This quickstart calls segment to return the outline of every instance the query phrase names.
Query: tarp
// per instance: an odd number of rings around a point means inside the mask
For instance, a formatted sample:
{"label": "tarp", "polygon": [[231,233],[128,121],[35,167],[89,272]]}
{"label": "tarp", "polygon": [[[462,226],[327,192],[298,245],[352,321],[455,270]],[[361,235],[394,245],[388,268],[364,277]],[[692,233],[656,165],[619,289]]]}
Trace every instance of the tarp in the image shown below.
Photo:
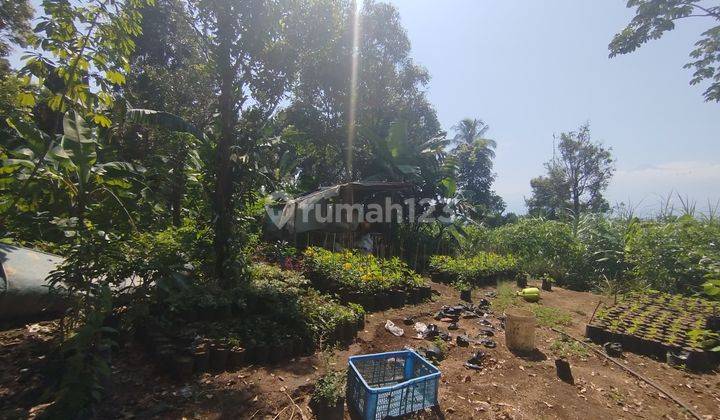
{"label": "tarp", "polygon": [[0,320],[5,320],[49,313],[59,312],[65,308],[63,301],[58,297],[49,294],[49,287],[46,279],[63,261],[63,257],[13,245],[0,244]]}
{"label": "tarp", "polygon": [[[413,192],[412,184],[400,182],[353,182],[323,188],[305,195],[289,200],[283,205],[274,207],[272,210],[268,210],[269,218],[267,226],[270,231],[282,230],[292,234],[314,231],[337,232],[348,232],[356,230],[359,222],[356,214],[348,214],[338,210],[338,206],[342,204],[362,204],[372,200],[376,202],[378,197],[388,197],[393,195]],[[329,217],[338,214],[343,214],[341,218]]]}

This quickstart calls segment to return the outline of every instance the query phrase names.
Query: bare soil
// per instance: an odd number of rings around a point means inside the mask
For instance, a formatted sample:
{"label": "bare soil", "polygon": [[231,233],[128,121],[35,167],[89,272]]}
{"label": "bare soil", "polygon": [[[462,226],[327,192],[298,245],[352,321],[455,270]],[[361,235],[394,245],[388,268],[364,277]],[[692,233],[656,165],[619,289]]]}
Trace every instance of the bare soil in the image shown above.
{"label": "bare soil", "polygon": [[[554,418],[573,419],[660,418],[677,419],[692,417],[660,392],[591,352],[587,357],[569,356],[575,385],[557,379],[551,345],[560,335],[546,327],[536,329],[536,352],[529,356],[512,354],[505,346],[504,334],[496,317],[490,317],[497,330],[494,338],[498,347],[489,349],[477,344],[466,347],[449,346],[447,358],[438,365],[442,373],[438,409],[417,414],[420,418],[477,419],[537,419]],[[236,371],[214,375],[204,374],[186,383],[180,383],[158,370],[137,345],[127,344],[113,357],[113,384],[108,397],[98,408],[98,418],[281,419],[313,418],[308,405],[314,382],[328,366],[321,354],[287,361],[275,366],[248,366]],[[52,380],[51,367],[47,360],[53,338],[49,331],[50,321],[0,332],[0,418],[32,418],[48,400],[42,394]],[[444,332],[448,324],[431,319],[433,315],[443,304],[458,304],[459,293],[445,285],[432,283],[436,294],[433,302],[369,314],[363,331],[349,348],[336,351],[334,361],[336,368],[344,368],[350,355],[398,350],[406,346],[417,348],[428,345],[427,341],[414,339],[412,328],[402,325],[403,317],[412,316],[419,322],[438,324]],[[672,368],[663,362],[626,352],[621,362],[661,386],[707,419],[720,418],[720,374],[716,372],[698,374]],[[552,292],[543,292],[540,304],[561,309],[572,315],[572,323],[562,328],[577,338],[583,337],[585,325],[599,301],[606,298],[590,293],[570,291],[555,287]],[[464,332],[473,338],[478,334],[480,325],[477,319],[460,319],[459,330],[450,332],[453,337]],[[478,349],[489,354],[480,371],[464,368],[464,362]],[[406,330],[405,337],[395,337],[383,328],[388,318]],[[474,291],[476,300],[494,288]]]}

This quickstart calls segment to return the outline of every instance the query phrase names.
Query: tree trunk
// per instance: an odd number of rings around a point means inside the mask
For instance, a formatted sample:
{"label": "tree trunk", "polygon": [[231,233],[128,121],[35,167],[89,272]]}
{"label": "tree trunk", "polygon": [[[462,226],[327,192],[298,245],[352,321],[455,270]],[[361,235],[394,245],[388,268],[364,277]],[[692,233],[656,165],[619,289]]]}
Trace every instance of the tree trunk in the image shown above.
{"label": "tree trunk", "polygon": [[231,59],[233,27],[228,15],[229,11],[219,7],[216,11],[218,43],[216,53],[217,70],[220,83],[219,108],[220,120],[220,134],[216,150],[216,172],[214,206],[215,213],[214,230],[215,269],[218,282],[221,287],[231,287],[232,279],[228,278],[225,268],[228,257],[228,244],[232,228],[232,186],[230,158],[230,149],[235,137],[235,129],[238,117],[235,111],[235,74]]}
{"label": "tree trunk", "polygon": [[174,157],[173,166],[173,177],[171,197],[172,219],[173,225],[176,227],[180,227],[182,220],[182,203],[185,193],[186,184],[185,171],[185,166],[187,154],[188,153],[187,146],[182,139],[176,139],[180,142],[178,145],[178,151]]}
{"label": "tree trunk", "polygon": [[577,185],[574,185],[572,190],[573,206],[574,217],[576,218],[579,216],[580,212],[580,198],[578,190]]}

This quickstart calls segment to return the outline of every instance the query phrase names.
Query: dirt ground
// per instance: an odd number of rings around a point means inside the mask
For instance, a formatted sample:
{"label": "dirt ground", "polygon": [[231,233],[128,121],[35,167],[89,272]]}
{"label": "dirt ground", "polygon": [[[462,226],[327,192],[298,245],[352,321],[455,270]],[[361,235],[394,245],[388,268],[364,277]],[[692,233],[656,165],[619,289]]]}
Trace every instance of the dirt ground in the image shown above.
{"label": "dirt ground", "polygon": [[[691,418],[689,414],[656,390],[591,352],[587,357],[569,356],[576,385],[568,384],[557,379],[551,345],[560,335],[545,327],[539,327],[536,332],[537,352],[530,356],[517,356],[506,349],[504,334],[499,327],[495,334],[496,348],[489,349],[479,345],[461,348],[450,344],[447,358],[438,365],[442,373],[439,395],[440,409],[418,414],[422,418],[472,419],[544,419],[557,418],[578,419],[617,418],[676,419]],[[180,383],[157,370],[140,348],[129,343],[113,359],[113,384],[108,397],[98,409],[98,418],[237,419],[308,419],[313,417],[308,405],[314,382],[326,367],[327,361],[320,355],[294,359],[278,365],[261,367],[248,366],[236,371],[216,375],[204,374],[187,383]],[[42,407],[42,393],[47,381],[46,351],[49,346],[48,322],[0,332],[0,418],[32,418]],[[426,346],[428,342],[411,338],[413,328],[402,325],[403,317],[412,316],[421,322],[438,324],[444,332],[448,324],[432,320],[433,315],[443,304],[458,304],[458,293],[446,285],[432,283],[436,294],[433,302],[369,314],[364,330],[350,347],[335,353],[334,364],[339,368],[346,366],[349,355],[398,350],[408,346],[416,348]],[[621,362],[653,381],[690,406],[705,419],[720,418],[720,377],[719,373],[695,374],[672,368],[662,362],[627,352]],[[582,338],[585,325],[602,296],[554,288],[552,292],[543,292],[541,304],[562,309],[571,314],[572,322],[563,330],[576,337]],[[480,329],[479,319],[460,319],[459,330],[450,332],[453,337],[462,332],[474,338]],[[474,352],[481,349],[489,355],[480,371],[466,369],[463,364]],[[404,328],[407,335],[396,338],[383,328],[387,318]],[[493,288],[473,292],[476,299]],[[494,316],[489,319],[497,327],[500,323]]]}

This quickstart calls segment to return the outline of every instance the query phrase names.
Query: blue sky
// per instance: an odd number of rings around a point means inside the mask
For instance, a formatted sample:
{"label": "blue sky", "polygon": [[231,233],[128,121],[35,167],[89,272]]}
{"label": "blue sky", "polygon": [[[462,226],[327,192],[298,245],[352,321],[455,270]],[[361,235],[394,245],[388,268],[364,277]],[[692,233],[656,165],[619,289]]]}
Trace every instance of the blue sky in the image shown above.
{"label": "blue sky", "polygon": [[507,201],[509,211],[526,212],[523,197],[530,194],[529,179],[544,172],[542,164],[552,156],[552,135],[575,128],[590,120],[593,138],[611,146],[617,161],[617,172],[606,194],[610,202],[632,202],[642,213],[652,213],[663,196],[673,190],[697,200],[699,208],[706,208],[708,198],[714,202],[720,199],[720,103],[704,103],[701,87],[688,85],[691,72],[682,68],[695,41],[709,23],[701,20],[686,20],[660,40],[647,44],[633,54],[609,59],[607,46],[613,35],[627,24],[633,15],[622,0],[481,1],[391,0],[397,7],[412,44],[412,57],[432,74],[427,94],[437,110],[442,126],[448,130],[463,117],[480,117],[492,127],[488,136],[498,141],[495,190]]}

